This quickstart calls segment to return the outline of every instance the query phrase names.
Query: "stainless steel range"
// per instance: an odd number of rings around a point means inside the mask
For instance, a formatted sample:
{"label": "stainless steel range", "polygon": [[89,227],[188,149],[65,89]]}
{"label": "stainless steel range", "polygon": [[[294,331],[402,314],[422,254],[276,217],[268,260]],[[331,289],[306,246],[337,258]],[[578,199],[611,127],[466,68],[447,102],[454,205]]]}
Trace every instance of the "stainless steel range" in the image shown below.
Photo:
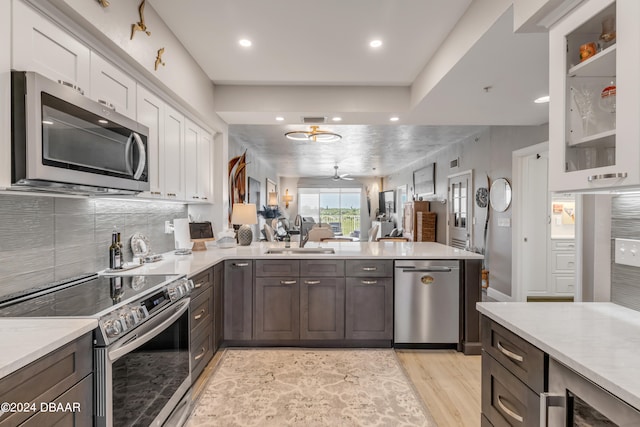
{"label": "stainless steel range", "polygon": [[183,276],[176,275],[160,276],[92,276],[7,297],[0,301],[0,317],[88,317],[98,319],[100,325],[94,332],[94,404],[95,426],[158,426],[164,423],[178,424],[188,415],[189,389],[191,385],[189,346],[189,295],[194,284]]}

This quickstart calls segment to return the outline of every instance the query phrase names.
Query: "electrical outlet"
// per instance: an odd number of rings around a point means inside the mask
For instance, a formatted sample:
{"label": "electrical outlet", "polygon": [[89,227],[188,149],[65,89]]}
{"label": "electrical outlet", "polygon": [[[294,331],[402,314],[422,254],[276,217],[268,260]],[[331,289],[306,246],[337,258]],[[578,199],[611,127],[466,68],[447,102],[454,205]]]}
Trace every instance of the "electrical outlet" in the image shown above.
{"label": "electrical outlet", "polygon": [[511,225],[511,223],[510,218],[506,217],[508,218],[498,218],[498,227],[510,227]]}
{"label": "electrical outlet", "polygon": [[640,240],[624,239],[615,239],[615,263],[637,267],[640,267]]}
{"label": "electrical outlet", "polygon": [[165,221],[165,226],[164,230],[165,234],[171,234],[174,232],[174,228],[172,223],[169,221]]}

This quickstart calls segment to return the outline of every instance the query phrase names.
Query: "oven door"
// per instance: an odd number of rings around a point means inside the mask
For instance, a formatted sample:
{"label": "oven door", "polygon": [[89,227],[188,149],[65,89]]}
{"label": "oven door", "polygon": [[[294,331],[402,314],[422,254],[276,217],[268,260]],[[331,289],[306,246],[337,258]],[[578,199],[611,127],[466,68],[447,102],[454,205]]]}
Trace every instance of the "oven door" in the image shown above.
{"label": "oven door", "polygon": [[172,304],[110,346],[95,349],[96,389],[96,426],[161,426],[177,406],[187,414],[188,407],[182,407],[189,400],[187,393],[191,385],[189,343],[189,297]]}
{"label": "oven door", "polygon": [[583,427],[592,426],[596,427],[617,426],[640,426],[640,412],[631,406],[557,361],[550,359],[549,364],[549,393],[541,393],[541,426],[578,426]]}

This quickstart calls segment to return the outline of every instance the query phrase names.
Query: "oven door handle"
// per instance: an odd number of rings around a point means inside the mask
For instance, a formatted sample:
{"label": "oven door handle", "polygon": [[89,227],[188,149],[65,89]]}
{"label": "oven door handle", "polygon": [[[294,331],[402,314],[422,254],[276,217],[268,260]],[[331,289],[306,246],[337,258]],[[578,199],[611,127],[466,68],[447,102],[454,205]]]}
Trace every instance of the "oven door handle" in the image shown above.
{"label": "oven door handle", "polygon": [[158,324],[148,331],[130,340],[125,341],[121,344],[115,343],[112,349],[108,350],[108,357],[111,362],[114,362],[123,356],[149,341],[164,331],[170,325],[183,315],[189,309],[190,298],[185,298],[176,305],[170,307],[149,321]]}
{"label": "oven door handle", "polygon": [[565,395],[561,394],[557,394],[548,392],[541,392],[540,395],[540,427],[548,427],[548,408],[552,406],[555,407],[566,407],[566,400]]}

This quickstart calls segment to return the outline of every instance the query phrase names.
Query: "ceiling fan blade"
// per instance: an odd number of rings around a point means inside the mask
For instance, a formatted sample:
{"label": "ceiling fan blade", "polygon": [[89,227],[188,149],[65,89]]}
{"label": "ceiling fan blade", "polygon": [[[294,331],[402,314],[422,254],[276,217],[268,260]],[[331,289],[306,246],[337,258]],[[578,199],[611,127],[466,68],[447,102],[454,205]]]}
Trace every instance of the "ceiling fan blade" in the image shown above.
{"label": "ceiling fan blade", "polygon": [[347,177],[340,177],[340,179],[345,180],[349,180],[349,181],[354,179],[355,178]]}

